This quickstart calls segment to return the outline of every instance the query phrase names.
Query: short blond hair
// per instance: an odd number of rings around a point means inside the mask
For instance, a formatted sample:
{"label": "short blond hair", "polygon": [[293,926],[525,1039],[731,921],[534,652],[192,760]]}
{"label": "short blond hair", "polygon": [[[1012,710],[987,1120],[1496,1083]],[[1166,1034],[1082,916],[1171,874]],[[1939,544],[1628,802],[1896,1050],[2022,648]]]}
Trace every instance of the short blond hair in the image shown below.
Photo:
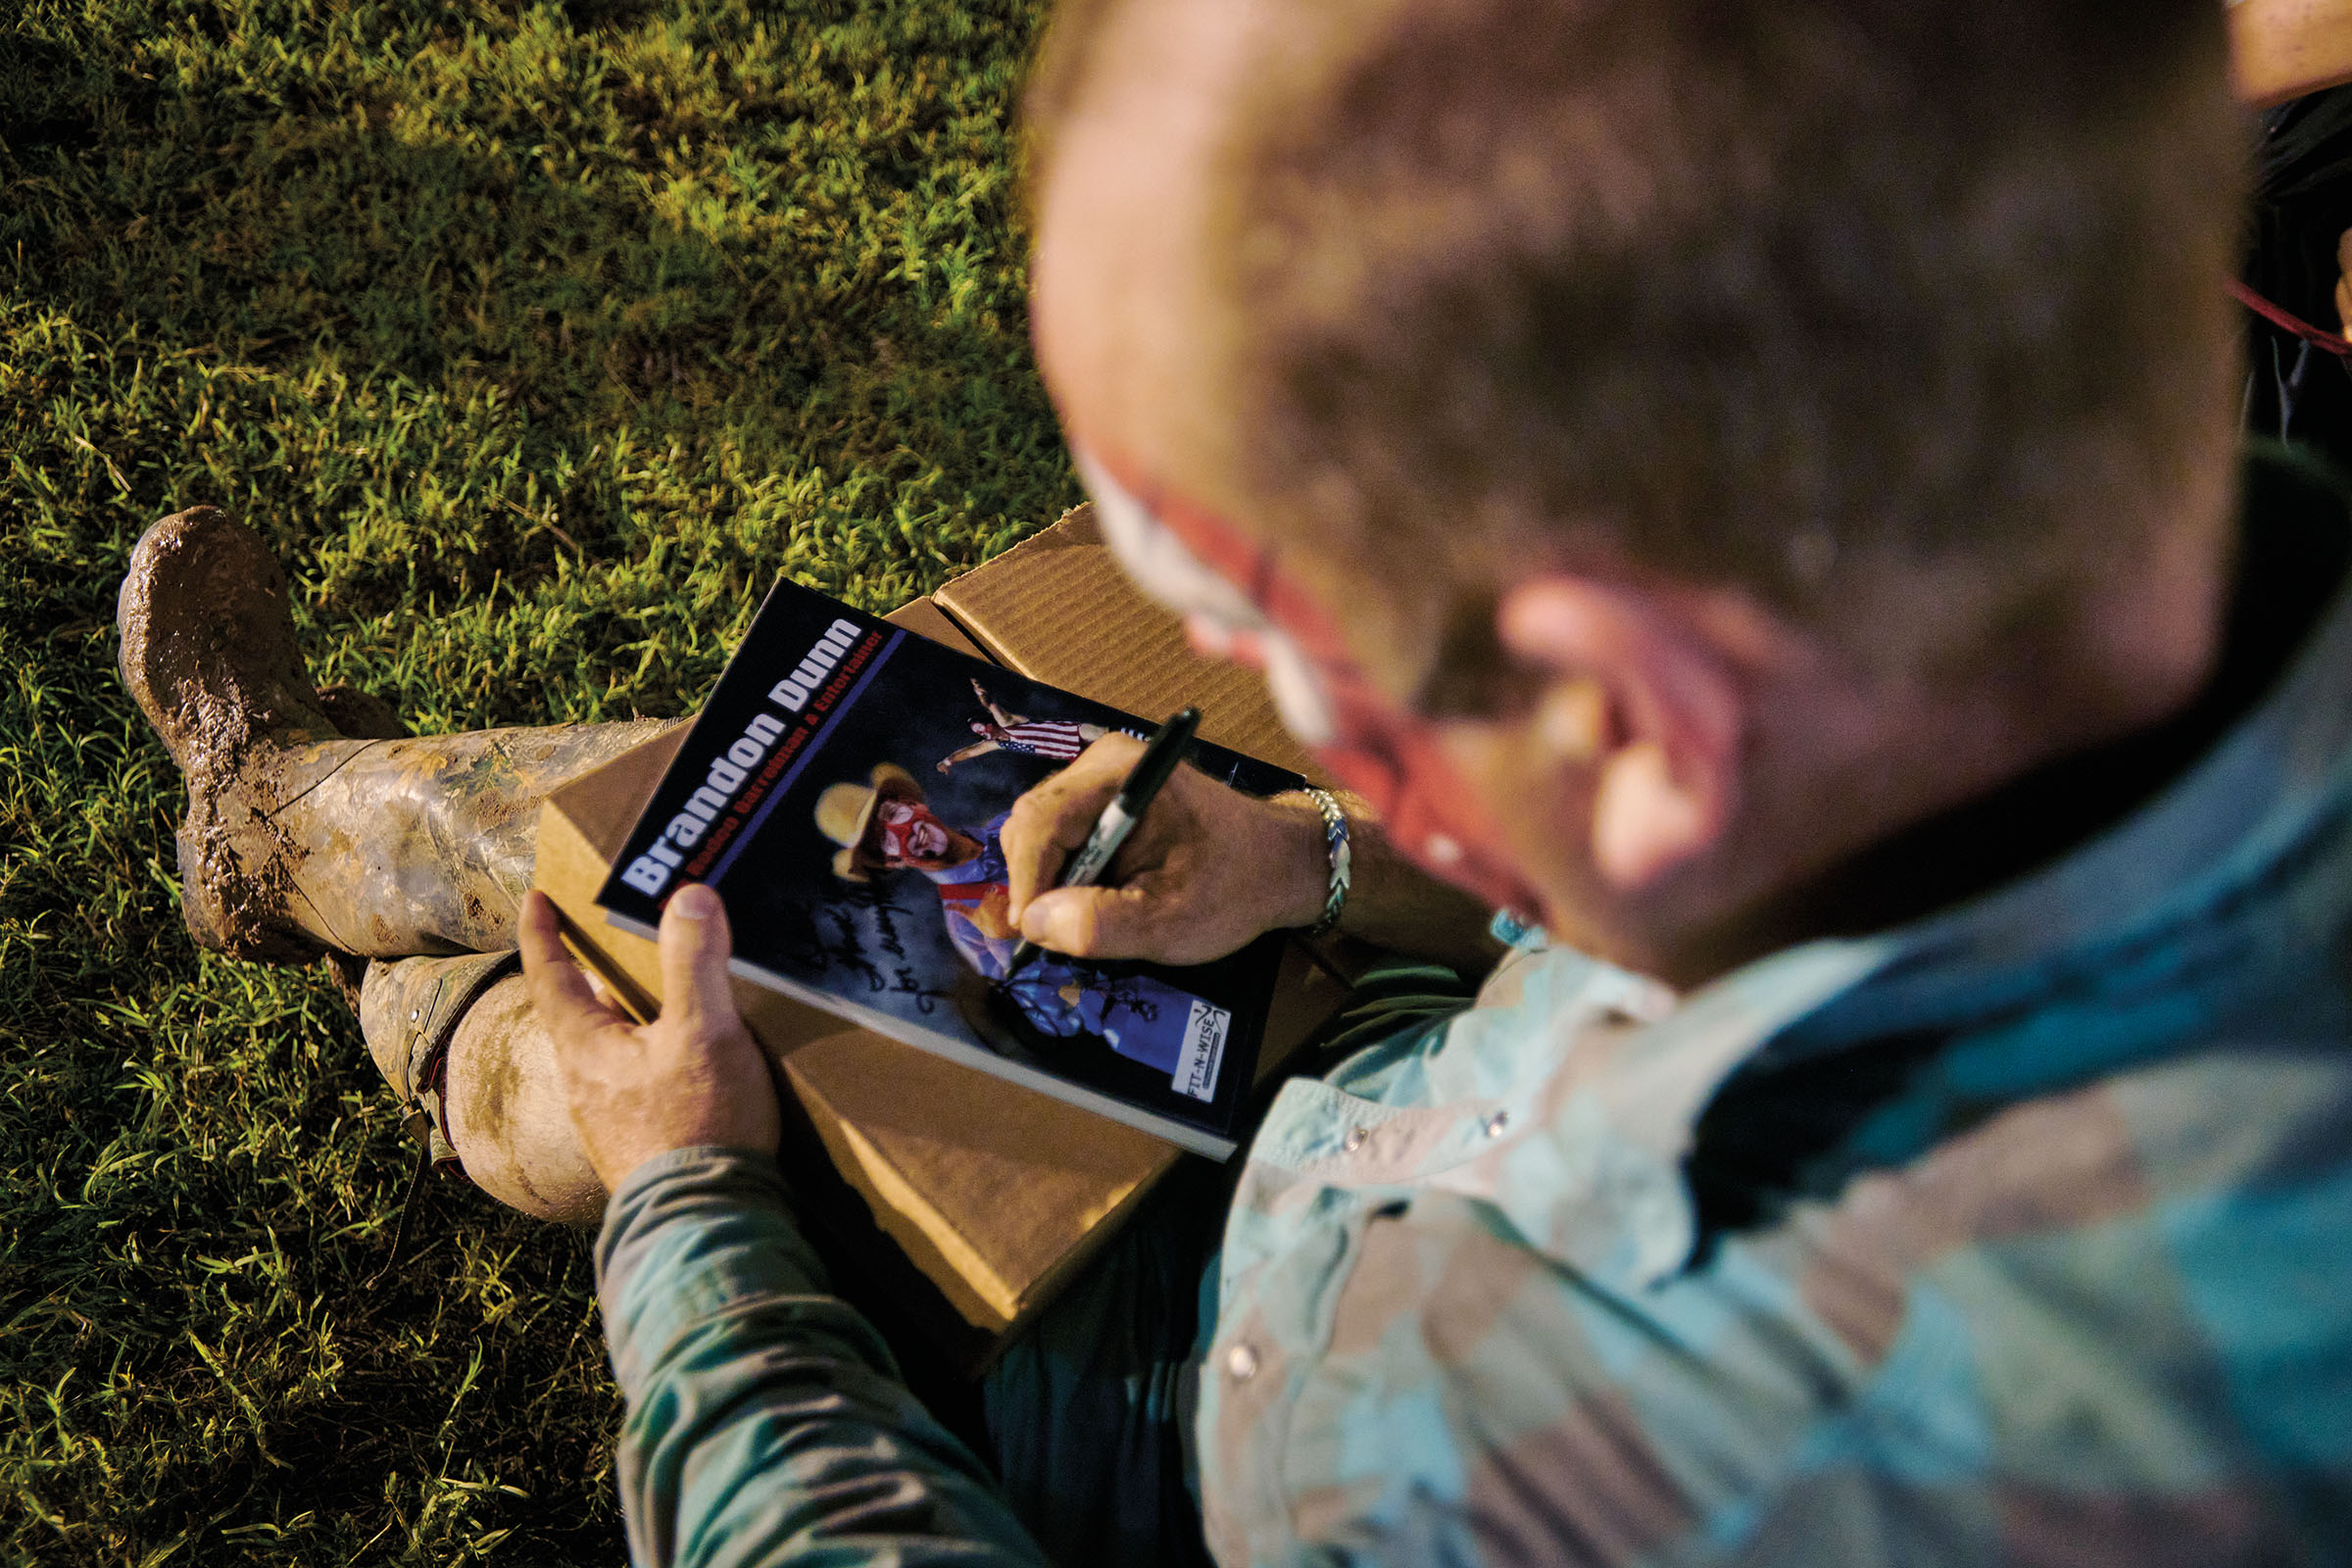
{"label": "short blond hair", "polygon": [[[1957,567],[1985,590],[1972,616],[1989,627],[2052,614],[2171,512],[2185,474],[2227,461],[2238,359],[2221,282],[2232,267],[2245,162],[2219,7],[2206,0],[1298,0],[1283,25],[1319,31],[1309,65],[1244,85],[1216,231],[1201,246],[1239,326],[1225,377],[1247,445],[1251,520],[1369,578],[1433,633],[1457,600],[1536,561],[1595,561],[1743,589],[1789,615],[1838,624],[1870,572]],[[1039,150],[1091,71],[1106,13],[1135,0],[1070,0],[1054,21],[1030,104]]]}

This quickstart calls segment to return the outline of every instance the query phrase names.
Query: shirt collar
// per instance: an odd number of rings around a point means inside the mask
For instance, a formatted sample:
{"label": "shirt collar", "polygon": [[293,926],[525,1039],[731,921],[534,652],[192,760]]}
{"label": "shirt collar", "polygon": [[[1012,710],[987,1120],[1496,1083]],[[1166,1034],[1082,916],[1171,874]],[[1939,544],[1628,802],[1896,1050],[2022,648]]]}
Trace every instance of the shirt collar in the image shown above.
{"label": "shirt collar", "polygon": [[[2222,995],[2275,983],[2285,922],[2337,929],[2352,923],[2352,850],[2344,833],[2352,810],[2352,586],[2341,583],[2264,695],[2203,754],[2138,808],[2043,867],[1999,888],[1888,933],[1887,959],[1866,981],[1782,1034],[1773,1051],[1782,1059],[1893,1033],[1989,1027],[2002,1015],[2051,1003],[2061,991],[2100,996],[2111,1009],[2124,992],[2173,993],[2194,986],[2209,1013]],[[2247,529],[2331,529],[2339,560],[2347,523],[2344,500],[2328,483],[2275,458],[2257,457],[2248,464]],[[2238,622],[2278,612],[2258,582],[2243,595]],[[2159,1051],[2182,1019],[2151,1026],[2140,1048]],[[2111,1039],[2100,1052],[2110,1066],[2120,1047]],[[2193,928],[2195,953],[2182,945]]]}

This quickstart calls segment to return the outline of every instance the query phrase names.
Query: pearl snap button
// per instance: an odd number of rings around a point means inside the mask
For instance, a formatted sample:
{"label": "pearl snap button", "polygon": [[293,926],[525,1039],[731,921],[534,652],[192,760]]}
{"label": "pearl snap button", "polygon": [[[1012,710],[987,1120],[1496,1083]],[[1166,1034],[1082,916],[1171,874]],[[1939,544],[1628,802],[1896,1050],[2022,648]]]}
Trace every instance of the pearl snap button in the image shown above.
{"label": "pearl snap button", "polygon": [[1497,1137],[1507,1128],[1509,1120],[1508,1112],[1498,1110],[1484,1122],[1484,1133],[1490,1139]]}
{"label": "pearl snap button", "polygon": [[1249,1345],[1237,1343],[1230,1348],[1225,1356],[1226,1371],[1234,1382],[1248,1382],[1258,1370],[1258,1358],[1256,1353]]}
{"label": "pearl snap button", "polygon": [[1364,1128],[1358,1126],[1349,1128],[1344,1139],[1344,1150],[1348,1152],[1353,1152],[1359,1150],[1367,1140],[1367,1134]]}

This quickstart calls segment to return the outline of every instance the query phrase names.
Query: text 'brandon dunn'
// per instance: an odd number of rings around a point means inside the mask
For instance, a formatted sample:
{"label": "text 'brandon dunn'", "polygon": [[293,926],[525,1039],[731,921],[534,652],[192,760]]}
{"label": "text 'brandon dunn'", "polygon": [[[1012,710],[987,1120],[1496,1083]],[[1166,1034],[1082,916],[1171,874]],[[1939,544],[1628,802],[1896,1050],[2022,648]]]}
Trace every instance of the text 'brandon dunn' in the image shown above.
{"label": "text 'brandon dunn'", "polygon": [[[621,873],[624,884],[650,897],[661,895],[691,853],[737,801],[788,727],[788,721],[764,711],[755,716],[722,755],[710,760],[706,778],[649,847]],[[768,690],[767,701],[788,713],[801,714],[858,638],[861,629],[848,618],[837,618],[792,672]]]}

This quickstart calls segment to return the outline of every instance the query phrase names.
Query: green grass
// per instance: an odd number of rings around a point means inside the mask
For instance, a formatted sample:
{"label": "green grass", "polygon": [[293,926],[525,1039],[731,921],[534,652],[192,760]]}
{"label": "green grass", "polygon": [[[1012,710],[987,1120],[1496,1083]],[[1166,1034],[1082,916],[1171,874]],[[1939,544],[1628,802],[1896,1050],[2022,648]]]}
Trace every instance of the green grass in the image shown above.
{"label": "green grass", "polygon": [[1039,0],[26,0],[0,27],[0,1553],[19,1563],[619,1561],[610,1452],[615,1422],[581,1237],[521,1222],[444,1183],[434,1245],[380,1286],[408,1152],[353,1024],[318,973],[232,964],[193,951],[175,917],[173,770],[115,681],[112,600],[129,545],[154,515],[202,501],[243,512],[287,561],[317,674],[381,692],[419,729],[686,711],[778,570],[882,609],[984,559],[1075,499],[1028,352],[1009,117]]}

